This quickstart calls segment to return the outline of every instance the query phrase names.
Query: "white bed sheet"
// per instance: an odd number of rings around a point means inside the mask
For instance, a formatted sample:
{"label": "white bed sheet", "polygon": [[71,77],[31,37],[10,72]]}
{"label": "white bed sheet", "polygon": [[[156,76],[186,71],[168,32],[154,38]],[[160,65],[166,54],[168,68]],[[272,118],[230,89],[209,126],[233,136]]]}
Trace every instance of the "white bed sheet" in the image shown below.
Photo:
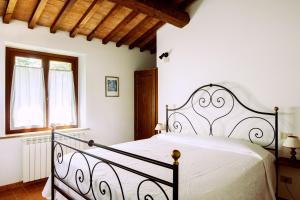
{"label": "white bed sheet", "polygon": [[[171,152],[175,149],[180,150],[182,156],[179,160],[179,199],[182,200],[251,200],[267,200],[275,199],[275,175],[274,156],[260,146],[244,141],[217,137],[182,136],[168,133],[155,136],[149,139],[119,144],[113,147],[168,163],[172,163]],[[97,148],[88,150],[91,153],[130,167],[136,169],[172,182],[172,171],[150,165],[138,160]],[[104,197],[97,188],[101,180],[106,180],[110,185],[113,200],[122,199],[121,191],[116,178],[109,167],[101,164],[95,169],[94,188],[96,197]],[[118,168],[114,167],[120,178],[123,188],[126,200],[137,199],[137,187],[138,183],[145,179]],[[87,175],[88,170],[79,155],[74,157],[71,165],[69,175],[66,179],[66,181],[76,187],[74,176],[76,169],[81,168]],[[161,191],[149,182],[142,185],[141,190],[141,200],[148,193],[152,195],[155,199],[165,199]],[[66,191],[70,195],[77,199],[82,199],[62,183],[58,183],[59,187]],[[49,179],[43,191],[43,196],[50,199],[51,184]],[[68,156],[66,156],[63,163],[58,169],[58,173],[63,174],[67,171]],[[85,193],[89,179],[85,176],[83,183],[80,187]],[[172,198],[172,189],[168,187],[162,186],[171,200]],[[91,158],[87,158],[89,163],[92,167],[97,161]],[[109,197],[108,189],[103,182],[102,189],[106,189],[106,193],[104,196]],[[63,199],[62,195],[56,195],[56,199]]]}

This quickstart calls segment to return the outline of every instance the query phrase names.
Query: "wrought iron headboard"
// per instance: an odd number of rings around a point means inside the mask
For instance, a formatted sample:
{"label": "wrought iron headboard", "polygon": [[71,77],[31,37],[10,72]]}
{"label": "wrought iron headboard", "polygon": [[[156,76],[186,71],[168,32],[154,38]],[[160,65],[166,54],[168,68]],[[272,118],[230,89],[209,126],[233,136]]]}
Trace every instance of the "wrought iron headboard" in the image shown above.
{"label": "wrought iron headboard", "polygon": [[[189,104],[191,102],[190,106],[194,115],[198,116],[197,120],[202,119],[202,123],[205,122],[209,128],[208,135],[213,136],[216,123],[220,121],[226,117],[230,118],[230,115],[232,115],[234,108],[239,105],[242,108],[252,115],[246,117],[242,115],[240,117],[239,113],[234,117],[239,117],[239,119],[231,124],[233,124],[233,128],[229,129],[230,131],[226,134],[223,135],[229,137],[234,136],[234,131],[242,124],[246,122],[254,119],[263,122],[267,126],[268,126],[272,136],[270,141],[264,144],[257,142],[257,138],[259,140],[264,138],[264,132],[259,126],[258,128],[258,123],[250,124],[250,127],[247,128],[248,132],[248,139],[251,143],[255,143],[260,145],[267,149],[274,151],[276,160],[275,162],[276,170],[276,198],[278,195],[278,143],[278,107],[274,107],[274,112],[263,112],[255,110],[249,107],[242,103],[232,91],[225,87],[220,85],[214,84],[209,84],[200,87],[193,92],[188,99],[182,106],[175,108],[170,108],[166,104],[166,131],[172,131],[183,132],[183,127],[181,121],[174,116],[176,115],[180,115],[182,119],[186,120],[192,129],[194,134],[199,134],[199,133],[194,126],[192,121],[187,114],[182,112]],[[213,110],[218,110],[224,107],[227,99],[231,100],[231,104],[226,112],[219,116],[214,118],[213,119],[209,118],[199,111],[199,108],[204,110],[208,109]],[[220,96],[220,92],[227,94],[227,98],[221,95]],[[173,117],[175,119],[171,125],[169,124]],[[194,98],[202,92],[202,96],[198,96],[198,98]]]}
{"label": "wrought iron headboard", "polygon": [[[225,118],[229,118],[233,112],[234,109],[239,106],[249,113],[252,114],[249,116],[243,116],[238,119],[236,118],[240,116],[235,115],[236,121],[231,129],[229,129],[228,133],[224,133],[224,136],[228,137],[233,137],[237,128],[246,122],[252,121],[251,127],[247,127],[248,131],[248,139],[251,143],[255,143],[267,149],[275,150],[276,157],[277,159],[278,147],[278,107],[275,107],[273,113],[269,112],[263,112],[252,109],[242,103],[232,91],[223,86],[215,84],[209,84],[200,87],[193,92],[188,99],[182,106],[175,108],[170,108],[166,105],[166,131],[184,132],[184,127],[178,116],[183,120],[185,120],[195,134],[199,134],[199,130],[196,130],[195,125],[189,116],[190,113],[195,115],[199,118],[196,119],[207,124],[209,128],[209,132],[208,135],[213,136],[215,127],[218,122]],[[222,114],[214,118],[209,118],[202,112],[199,110],[206,111],[206,110],[213,111],[218,111],[223,108],[227,103],[229,108]],[[260,127],[256,127],[258,123],[262,123],[269,128],[269,141],[263,141],[265,132]],[[182,112],[187,109],[188,105],[192,112],[188,113]],[[255,124],[253,124],[253,120],[255,120]]]}

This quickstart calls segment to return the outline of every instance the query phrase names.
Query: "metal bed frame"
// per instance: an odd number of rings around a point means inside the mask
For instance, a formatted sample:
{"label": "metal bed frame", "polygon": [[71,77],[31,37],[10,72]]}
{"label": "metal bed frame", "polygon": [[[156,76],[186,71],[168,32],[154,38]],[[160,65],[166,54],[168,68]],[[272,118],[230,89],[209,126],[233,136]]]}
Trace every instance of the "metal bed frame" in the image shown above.
{"label": "metal bed frame", "polygon": [[[242,103],[232,91],[225,87],[221,85],[215,84],[208,84],[198,88],[190,95],[188,99],[183,105],[176,108],[170,109],[166,104],[166,132],[172,131],[179,133],[184,132],[182,120],[174,117],[180,115],[189,125],[192,130],[193,134],[199,135],[200,131],[197,131],[189,117],[190,113],[186,114],[182,111],[188,106],[190,106],[192,111],[191,112],[197,116],[202,119],[202,121],[207,123],[209,127],[208,136],[214,136],[214,128],[217,122],[224,118],[229,118],[231,113],[233,112],[234,108],[239,107],[243,108],[251,113],[256,115],[251,115],[246,117],[242,117],[233,127],[230,132],[224,135],[224,136],[229,138],[234,136],[234,132],[239,126],[247,121],[255,119],[262,122],[272,130],[271,133],[273,137],[272,140],[264,144],[258,143],[257,139],[258,140],[264,140],[264,132],[261,128],[254,125],[246,128],[249,129],[248,136],[248,141],[259,145],[266,149],[274,152],[276,160],[275,159],[276,179],[276,192],[275,196],[278,197],[278,169],[279,171],[278,162],[278,112],[279,108],[274,106],[274,112],[263,112],[255,110],[249,107]],[[228,98],[232,105],[228,105],[229,109],[224,114],[213,119],[209,119],[209,118],[199,111],[199,107],[203,110],[210,108],[216,110],[224,108],[224,106],[229,102],[225,100],[224,95],[228,94],[229,98]],[[271,121],[265,117],[271,117],[273,121]],[[202,95],[195,99],[200,92]],[[170,119],[175,118],[170,124]],[[203,134],[203,131],[200,133]]]}
{"label": "metal bed frame", "polygon": [[[111,187],[108,182],[104,180],[100,181],[96,188],[94,184],[93,179],[94,170],[98,165],[103,164],[109,167],[116,178],[120,188],[120,193],[123,200],[127,199],[123,189],[126,182],[122,182],[118,174],[115,169],[122,169],[143,178],[137,185],[136,191],[137,199],[153,200],[155,198],[148,192],[141,194],[141,186],[146,182],[151,183],[162,192],[161,194],[167,199],[178,200],[179,170],[179,163],[180,153],[178,150],[174,150],[171,155],[174,160],[173,164],[163,162],[124,151],[95,143],[92,139],[88,141],[65,134],[60,133],[55,131],[53,126],[52,130],[51,145],[51,199],[55,199],[55,190],[68,199],[74,199],[56,184],[60,182],[78,195],[87,200],[95,200],[99,198],[95,195],[96,189],[103,195],[108,195],[110,200],[113,200]],[[233,109],[235,100],[244,108],[251,112],[260,115],[244,118],[237,123],[227,137],[232,137],[234,131],[240,124],[249,119],[258,119],[267,123],[274,131],[274,137],[271,143],[262,147],[267,149],[271,149],[275,150],[276,163],[276,196],[277,198],[278,184],[278,108],[274,107],[274,113],[260,112],[252,109],[246,106],[228,89],[223,86],[214,84],[209,84],[201,87],[194,91],[186,102],[181,106],[177,108],[171,109],[166,106],[166,131],[173,131],[182,132],[183,127],[180,121],[176,120],[170,126],[169,123],[174,114],[184,116],[196,134],[198,134],[189,118],[180,111],[191,102],[193,111],[202,118],[209,124],[209,135],[212,136],[214,135],[213,129],[216,121],[229,115]],[[94,147],[106,150],[113,153],[118,154],[142,161],[168,170],[172,173],[172,182],[131,168],[127,166],[118,163],[90,153],[73,147],[58,140],[59,137],[64,137],[86,144],[90,147]],[[197,110],[194,106],[194,97],[199,92],[203,92],[208,96],[199,98],[196,102],[200,107],[205,108],[212,107],[218,109],[223,108],[226,102],[222,96],[216,94],[222,91],[229,94],[232,99],[232,108],[225,114],[211,121]],[[83,161],[88,169],[88,175],[80,168],[76,169],[75,178],[76,187],[72,186],[65,180],[68,175],[72,159],[77,154],[82,157]],[[67,173],[63,176],[59,175],[56,170],[56,165],[62,164],[64,160],[64,148],[70,148],[73,152],[68,163]],[[263,138],[264,134],[263,129],[256,127],[252,127],[248,134],[250,142],[255,143],[252,134],[257,139]],[[85,191],[80,187],[86,178],[89,182],[88,189]],[[169,197],[162,186],[172,188],[172,197]],[[97,161],[92,167],[86,158],[95,158]],[[274,116],[274,125],[268,120],[262,116]],[[205,88],[218,88],[212,92]],[[272,149],[273,142],[275,147]]]}
{"label": "metal bed frame", "polygon": [[[147,194],[142,198],[140,192],[141,186],[146,182],[150,182],[152,183],[161,190],[166,199],[170,199],[166,192],[160,184],[173,188],[173,199],[178,200],[178,170],[180,154],[179,150],[173,150],[171,155],[174,160],[173,164],[166,163],[124,151],[99,144],[96,143],[92,140],[87,141],[71,136],[56,132],[52,127],[52,140],[51,144],[52,148],[51,157],[52,170],[51,175],[51,199],[55,199],[55,190],[68,199],[72,200],[75,199],[68,194],[55,183],[55,179],[62,183],[69,188],[82,197],[87,200],[98,199],[95,193],[95,185],[93,185],[93,179],[94,169],[100,164],[104,164],[108,166],[116,177],[118,181],[121,195],[123,200],[126,200],[122,183],[118,174],[114,168],[119,168],[145,178],[137,186],[137,200],[144,199],[154,199],[151,194]],[[164,180],[158,177],[153,176],[117,163],[93,154],[80,150],[56,140],[56,136],[61,136],[87,144],[90,147],[95,147],[103,149],[119,154],[149,163],[172,171],[173,175],[173,181]],[[77,188],[75,188],[67,183],[65,179],[69,174],[70,165],[75,154],[80,154],[83,159],[83,163],[87,164],[88,170],[89,186],[88,190],[84,192],[80,187],[80,183],[84,183],[85,175],[82,169],[78,168],[76,171],[75,180]],[[58,164],[62,164],[64,157],[63,147],[68,148],[74,151],[69,161],[67,172],[64,176],[59,176],[56,170],[55,161],[55,157]],[[98,189],[102,196],[109,194],[109,199],[112,200],[112,191],[108,182],[104,180],[99,182]],[[92,166],[89,163],[87,157],[96,158],[98,162]],[[86,197],[88,194],[94,198]],[[57,152],[55,156],[55,149],[58,148]]]}

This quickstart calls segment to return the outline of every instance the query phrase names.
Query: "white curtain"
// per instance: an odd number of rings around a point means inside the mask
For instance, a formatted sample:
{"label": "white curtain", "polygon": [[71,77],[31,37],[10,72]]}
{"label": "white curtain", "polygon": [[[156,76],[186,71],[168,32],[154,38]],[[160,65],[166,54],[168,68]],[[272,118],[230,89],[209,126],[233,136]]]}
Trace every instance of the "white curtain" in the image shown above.
{"label": "white curtain", "polygon": [[15,65],[14,68],[12,85],[11,98],[11,118],[11,129],[13,130],[17,129],[30,128],[44,127],[46,122],[45,111],[45,90],[44,81],[43,68],[22,66]]}
{"label": "white curtain", "polygon": [[75,98],[75,94],[73,76],[73,72],[71,71],[58,70],[50,69],[49,72],[48,88],[49,92],[49,125],[53,124],[58,125],[76,125],[76,113]]}

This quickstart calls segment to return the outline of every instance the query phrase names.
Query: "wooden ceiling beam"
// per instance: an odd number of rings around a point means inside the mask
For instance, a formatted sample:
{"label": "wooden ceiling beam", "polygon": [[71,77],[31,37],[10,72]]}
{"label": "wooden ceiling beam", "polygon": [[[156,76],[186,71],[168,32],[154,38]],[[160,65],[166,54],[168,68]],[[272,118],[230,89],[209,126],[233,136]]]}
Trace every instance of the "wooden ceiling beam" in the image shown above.
{"label": "wooden ceiling beam", "polygon": [[152,18],[148,16],[147,16],[141,21],[132,29],[125,35],[116,43],[116,46],[119,47],[123,45],[125,43],[138,32],[139,32],[142,27],[146,24],[150,22]]}
{"label": "wooden ceiling beam", "polygon": [[156,47],[156,38],[153,38],[153,39],[146,43],[142,46],[140,47],[140,51],[143,52],[148,49],[149,50],[154,49],[152,48]]}
{"label": "wooden ceiling beam", "polygon": [[172,2],[173,6],[177,7],[177,6],[181,4],[186,0],[173,0]]}
{"label": "wooden ceiling beam", "polygon": [[3,23],[9,24],[10,21],[12,17],[17,1],[18,0],[8,0],[5,11],[4,10],[3,19]]}
{"label": "wooden ceiling beam", "polygon": [[159,28],[165,24],[164,22],[160,21],[150,29],[144,33],[144,34],[129,45],[129,49],[133,49],[134,47],[138,46],[146,41],[148,41],[152,39],[152,38],[156,36],[156,32]]}
{"label": "wooden ceiling beam", "polygon": [[151,55],[152,54],[155,54],[156,52],[156,47],[150,50]]}
{"label": "wooden ceiling beam", "polygon": [[[191,4],[197,0],[175,0],[174,4],[176,8],[183,10],[184,10]],[[155,43],[150,46],[152,47],[149,47],[150,51],[151,54],[155,54],[157,52],[156,37],[155,39]]]}
{"label": "wooden ceiling beam", "polygon": [[49,0],[39,0],[39,1],[36,6],[34,11],[28,23],[28,28],[33,29],[37,23],[40,17],[43,12],[43,11],[45,8],[48,1]]}
{"label": "wooden ceiling beam", "polygon": [[173,25],[181,28],[188,24],[190,20],[190,18],[187,12],[178,10],[179,9],[174,8],[171,6],[166,2],[162,0],[110,0],[110,1],[129,8],[139,12],[141,12],[147,15],[161,20],[162,21],[169,23]]}
{"label": "wooden ceiling beam", "polygon": [[111,14],[115,12],[119,7],[117,4],[115,4],[108,13],[98,24],[93,30],[87,37],[87,40],[90,41],[95,37],[96,32],[99,28],[111,15]]}
{"label": "wooden ceiling beam", "polygon": [[149,42],[156,38],[156,32],[154,32],[151,34],[138,44],[137,46],[141,48],[148,44]]}
{"label": "wooden ceiling beam", "polygon": [[67,0],[67,1],[64,5],[62,9],[61,9],[59,13],[52,24],[50,30],[51,33],[56,33],[57,30],[60,23],[65,16],[70,9],[71,11],[71,9],[76,2],[78,0]]}
{"label": "wooden ceiling beam", "polygon": [[181,10],[184,10],[189,6],[197,0],[185,0],[183,1],[179,4],[177,8]]}
{"label": "wooden ceiling beam", "polygon": [[77,35],[81,28],[85,26],[86,24],[92,17],[97,11],[99,8],[99,3],[103,1],[104,0],[94,0],[92,3],[81,18],[73,28],[71,32],[70,33],[70,37],[75,37]]}
{"label": "wooden ceiling beam", "polygon": [[105,37],[102,41],[103,44],[107,44],[113,37],[129,23],[136,17],[139,13],[135,11],[131,11],[131,13],[126,16],[110,33]]}

